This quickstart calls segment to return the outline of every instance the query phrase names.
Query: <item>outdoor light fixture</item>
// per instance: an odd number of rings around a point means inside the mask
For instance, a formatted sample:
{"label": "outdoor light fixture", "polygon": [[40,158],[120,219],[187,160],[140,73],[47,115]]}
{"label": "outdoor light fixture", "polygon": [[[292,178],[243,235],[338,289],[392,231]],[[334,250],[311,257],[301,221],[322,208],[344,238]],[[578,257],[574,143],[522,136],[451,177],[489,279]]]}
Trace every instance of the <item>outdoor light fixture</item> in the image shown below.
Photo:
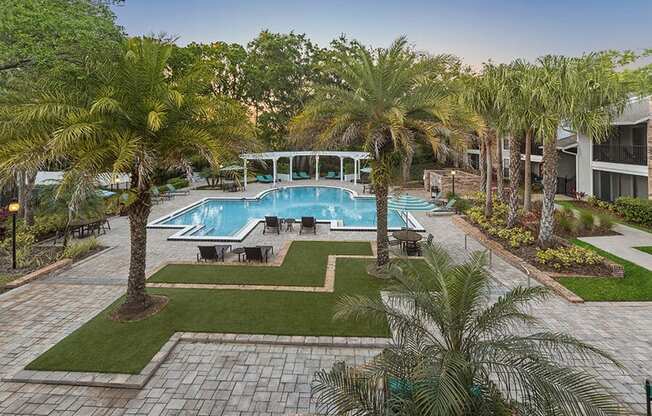
{"label": "outdoor light fixture", "polygon": [[17,268],[16,259],[16,215],[20,209],[20,204],[16,201],[10,203],[8,207],[8,211],[12,214],[12,268],[15,269]]}
{"label": "outdoor light fixture", "polygon": [[455,178],[456,172],[455,170],[451,170],[452,182],[452,192],[454,196],[455,194]]}

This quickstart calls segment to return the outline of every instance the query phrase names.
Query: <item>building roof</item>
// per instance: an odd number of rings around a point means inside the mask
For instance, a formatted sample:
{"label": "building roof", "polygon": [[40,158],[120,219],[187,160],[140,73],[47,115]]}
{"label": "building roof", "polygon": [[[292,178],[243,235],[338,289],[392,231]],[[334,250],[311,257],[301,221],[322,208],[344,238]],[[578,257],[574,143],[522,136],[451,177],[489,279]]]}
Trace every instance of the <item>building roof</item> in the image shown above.
{"label": "building roof", "polygon": [[366,152],[352,151],[302,151],[299,150],[295,151],[284,151],[242,154],[240,157],[247,160],[266,160],[292,157],[299,156],[326,156],[341,157],[355,159],[369,159],[370,155]]}
{"label": "building roof", "polygon": [[557,148],[563,150],[571,148],[577,147],[578,144],[577,137],[574,133],[573,135],[562,138],[557,140]]}

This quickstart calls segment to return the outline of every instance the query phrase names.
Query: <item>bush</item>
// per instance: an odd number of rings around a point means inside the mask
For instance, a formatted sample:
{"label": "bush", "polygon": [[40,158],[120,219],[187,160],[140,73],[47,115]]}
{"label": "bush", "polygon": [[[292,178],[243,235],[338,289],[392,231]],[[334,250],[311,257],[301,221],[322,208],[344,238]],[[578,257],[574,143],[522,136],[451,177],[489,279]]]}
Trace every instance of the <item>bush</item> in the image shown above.
{"label": "bush", "polygon": [[595,220],[594,216],[591,212],[585,211],[584,211],[580,213],[579,222],[580,226],[585,230],[593,230],[595,224]]}
{"label": "bush", "polygon": [[522,227],[517,227],[509,228],[505,227],[505,221],[503,218],[495,216],[496,212],[494,210],[494,216],[488,220],[484,217],[484,212],[482,207],[473,207],[466,210],[466,215],[489,235],[493,236],[506,241],[512,248],[518,248],[526,244],[531,244],[534,240],[532,232]]}
{"label": "bush", "polygon": [[593,251],[580,247],[572,246],[570,247],[563,247],[546,249],[537,251],[536,255],[538,262],[552,267],[555,269],[567,269],[573,266],[584,265],[592,265],[599,264],[603,261],[602,257]]}
{"label": "bush", "polygon": [[189,181],[185,178],[180,177],[176,177],[168,180],[167,183],[173,185],[177,189],[189,187],[190,185]]}
{"label": "bush", "polygon": [[614,204],[617,211],[622,216],[628,221],[649,226],[652,226],[652,203],[648,200],[629,197],[619,197]]}
{"label": "bush", "polygon": [[555,221],[557,228],[561,231],[566,234],[572,234],[575,229],[576,224],[576,220],[572,212],[569,213],[565,210],[555,212]]}
{"label": "bush", "polygon": [[67,258],[75,260],[84,256],[91,251],[101,246],[95,237],[93,237],[68,245],[64,250],[62,256],[63,258]]}
{"label": "bush", "polygon": [[612,218],[608,215],[603,214],[598,216],[600,229],[605,231],[610,230],[613,228],[614,222]]}
{"label": "bush", "polygon": [[465,199],[456,199],[455,204],[454,202],[454,207],[457,212],[463,213],[467,211],[467,210],[471,208],[471,202]]}
{"label": "bush", "polygon": [[[16,241],[16,263],[19,268],[23,268],[28,267],[33,264],[35,260],[33,254],[33,247],[36,241],[36,237],[32,231],[26,227],[21,224],[17,224]],[[8,232],[5,238],[0,243],[0,250],[8,254],[9,255],[12,250],[12,233]]]}

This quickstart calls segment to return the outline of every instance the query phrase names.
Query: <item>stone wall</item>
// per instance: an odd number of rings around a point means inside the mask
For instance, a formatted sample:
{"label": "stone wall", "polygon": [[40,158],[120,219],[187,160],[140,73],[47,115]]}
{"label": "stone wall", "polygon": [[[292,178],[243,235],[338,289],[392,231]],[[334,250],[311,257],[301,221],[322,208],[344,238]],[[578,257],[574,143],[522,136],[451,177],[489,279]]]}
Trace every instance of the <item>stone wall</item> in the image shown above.
{"label": "stone wall", "polygon": [[[451,169],[446,169],[442,170],[424,170],[424,190],[429,193],[432,187],[437,187],[445,195],[453,191],[453,178],[451,174]],[[480,191],[480,176],[456,169],[455,182],[455,193],[464,196],[469,196]]]}
{"label": "stone wall", "polygon": [[[652,118],[648,119],[647,126],[647,157],[648,175],[647,179],[648,187],[648,199],[652,199]],[[650,112],[652,115],[652,109],[651,107]],[[649,105],[652,107],[652,101]]]}

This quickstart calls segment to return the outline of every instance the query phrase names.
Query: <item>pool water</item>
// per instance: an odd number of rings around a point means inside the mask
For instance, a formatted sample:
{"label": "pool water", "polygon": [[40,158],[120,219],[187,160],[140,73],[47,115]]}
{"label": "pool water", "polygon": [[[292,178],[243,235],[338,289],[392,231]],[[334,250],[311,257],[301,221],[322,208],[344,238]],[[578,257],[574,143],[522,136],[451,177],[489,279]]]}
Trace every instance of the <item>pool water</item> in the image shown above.
{"label": "pool water", "polygon": [[[257,222],[267,216],[276,216],[280,218],[293,218],[299,220],[303,216],[313,216],[319,221],[341,221],[340,227],[354,229],[376,229],[376,216],[375,197],[356,197],[349,191],[343,188],[311,186],[299,186],[275,189],[266,193],[257,199],[207,199],[192,207],[155,224],[167,226],[180,226],[203,225],[200,229],[194,228],[185,235],[195,237],[234,236],[253,222]],[[405,218],[401,212],[389,209],[388,224],[389,228],[400,228],[405,226]]]}

